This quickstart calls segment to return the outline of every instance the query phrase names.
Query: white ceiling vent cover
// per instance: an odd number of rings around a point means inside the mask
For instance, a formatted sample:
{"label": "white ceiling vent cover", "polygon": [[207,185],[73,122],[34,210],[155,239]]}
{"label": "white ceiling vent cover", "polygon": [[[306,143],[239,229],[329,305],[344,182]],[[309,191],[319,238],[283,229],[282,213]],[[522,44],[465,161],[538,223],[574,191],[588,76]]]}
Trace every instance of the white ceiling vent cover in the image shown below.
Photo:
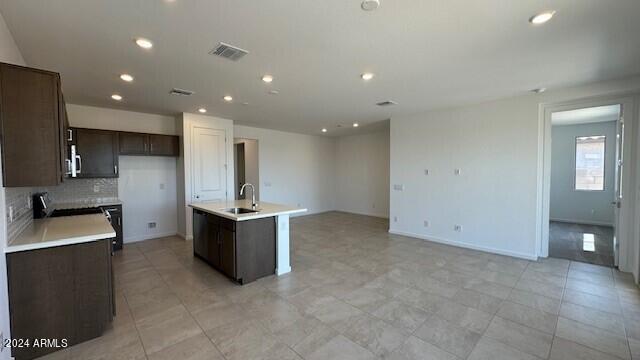
{"label": "white ceiling vent cover", "polygon": [[248,51],[228,44],[221,42],[220,41],[219,45],[209,52],[209,54],[218,56],[234,61],[238,60],[249,53]]}
{"label": "white ceiling vent cover", "polygon": [[186,96],[190,96],[194,94],[195,92],[193,91],[176,88],[173,88],[170,92],[170,94],[175,95]]}
{"label": "white ceiling vent cover", "polygon": [[392,100],[389,100],[385,101],[379,102],[375,105],[382,106],[386,106],[397,105],[398,103]]}

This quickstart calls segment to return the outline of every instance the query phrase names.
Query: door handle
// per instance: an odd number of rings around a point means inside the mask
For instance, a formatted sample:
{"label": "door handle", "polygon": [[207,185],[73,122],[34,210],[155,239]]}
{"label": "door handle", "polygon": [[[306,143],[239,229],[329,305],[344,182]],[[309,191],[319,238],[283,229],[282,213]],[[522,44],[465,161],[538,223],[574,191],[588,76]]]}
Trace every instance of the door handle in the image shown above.
{"label": "door handle", "polygon": [[73,133],[72,129],[68,129],[67,132],[68,130],[68,136],[67,141],[73,141]]}
{"label": "door handle", "polygon": [[79,164],[77,171],[75,171],[79,174],[82,173],[82,162],[81,155],[77,154],[76,157],[76,158],[78,161],[78,166]]}

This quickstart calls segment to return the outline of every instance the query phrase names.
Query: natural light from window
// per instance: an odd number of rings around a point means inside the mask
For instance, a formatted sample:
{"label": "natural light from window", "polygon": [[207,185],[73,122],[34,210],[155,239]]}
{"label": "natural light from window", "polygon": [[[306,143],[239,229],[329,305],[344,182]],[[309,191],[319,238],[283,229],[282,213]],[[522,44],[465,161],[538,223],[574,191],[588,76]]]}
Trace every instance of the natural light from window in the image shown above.
{"label": "natural light from window", "polygon": [[594,234],[588,233],[584,233],[583,236],[583,251],[594,252],[595,252],[595,238]]}
{"label": "natural light from window", "polygon": [[589,136],[585,137],[576,137],[575,178],[575,190],[592,191],[604,191],[605,157],[605,136]]}

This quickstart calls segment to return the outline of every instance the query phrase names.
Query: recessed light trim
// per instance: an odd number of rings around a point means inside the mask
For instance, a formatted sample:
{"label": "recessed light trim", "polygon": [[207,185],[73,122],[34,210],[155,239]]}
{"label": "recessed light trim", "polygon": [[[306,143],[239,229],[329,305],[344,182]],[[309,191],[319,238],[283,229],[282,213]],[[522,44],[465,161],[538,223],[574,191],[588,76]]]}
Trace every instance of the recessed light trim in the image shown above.
{"label": "recessed light trim", "polygon": [[376,75],[370,72],[366,72],[362,74],[361,73],[361,77],[364,81],[368,81],[372,79]]}
{"label": "recessed light trim", "polygon": [[126,82],[131,82],[135,79],[134,78],[132,75],[128,74],[121,74],[120,77],[120,79]]}
{"label": "recessed light trim", "polygon": [[320,130],[324,133],[326,133],[328,131],[327,128],[323,128]]}
{"label": "recessed light trim", "polygon": [[353,123],[353,127],[355,128],[359,127],[359,123]]}
{"label": "recessed light trim", "polygon": [[144,38],[137,38],[136,40],[135,38],[135,43],[140,47],[144,49],[150,49],[153,47],[153,43],[148,39]]}
{"label": "recessed light trim", "polygon": [[550,20],[552,19],[556,12],[557,11],[546,11],[540,13],[533,16],[529,19],[529,22],[534,25],[540,25],[544,24]]}
{"label": "recessed light trim", "polygon": [[269,92],[268,93],[272,95],[276,95],[279,94],[279,90],[269,90]]}
{"label": "recessed light trim", "polygon": [[271,83],[273,81],[273,77],[274,76],[270,75],[267,74],[262,77],[262,81],[266,83]]}
{"label": "recessed light trim", "polygon": [[223,98],[224,101],[229,102],[233,101],[233,97],[229,95],[225,95]]}
{"label": "recessed light trim", "polygon": [[199,107],[198,112],[202,113],[206,113],[207,111],[207,109],[205,108],[200,108]]}
{"label": "recessed light trim", "polygon": [[546,91],[547,89],[543,87],[539,88],[538,88],[531,90],[531,91],[535,93],[542,93]]}
{"label": "recessed light trim", "polygon": [[111,97],[112,99],[118,101],[120,101],[124,98],[121,95],[117,94],[112,94]]}

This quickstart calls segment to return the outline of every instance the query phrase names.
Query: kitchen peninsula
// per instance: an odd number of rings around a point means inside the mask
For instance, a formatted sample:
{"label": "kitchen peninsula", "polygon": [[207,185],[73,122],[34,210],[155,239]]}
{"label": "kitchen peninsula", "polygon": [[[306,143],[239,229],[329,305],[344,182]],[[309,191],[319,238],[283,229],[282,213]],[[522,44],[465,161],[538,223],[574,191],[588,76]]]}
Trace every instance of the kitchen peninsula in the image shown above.
{"label": "kitchen peninsula", "polygon": [[202,259],[238,283],[245,284],[262,277],[274,274],[280,275],[291,272],[289,242],[289,218],[291,214],[301,213],[308,210],[283,205],[261,202],[254,208],[251,201],[239,200],[235,201],[193,203],[189,206],[193,208],[194,255]]}

